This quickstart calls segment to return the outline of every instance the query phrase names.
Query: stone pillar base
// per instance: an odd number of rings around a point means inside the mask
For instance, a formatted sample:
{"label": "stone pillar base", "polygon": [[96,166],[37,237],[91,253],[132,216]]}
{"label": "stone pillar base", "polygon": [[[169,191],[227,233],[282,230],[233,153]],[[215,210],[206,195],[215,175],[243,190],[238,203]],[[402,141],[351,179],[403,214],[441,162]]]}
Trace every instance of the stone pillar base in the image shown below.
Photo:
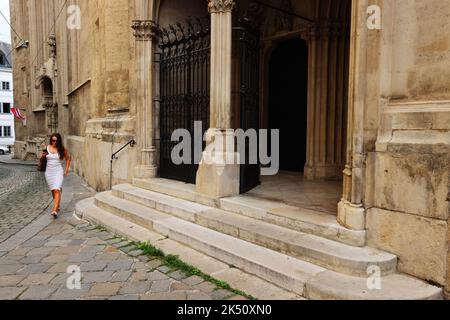
{"label": "stone pillar base", "polygon": [[135,167],[134,172],[134,178],[137,179],[148,179],[155,178],[157,174],[157,167],[153,166],[143,165],[139,165]]}
{"label": "stone pillar base", "polygon": [[349,229],[353,230],[357,230],[361,231],[366,229],[365,222],[366,224],[366,215],[364,207],[354,205],[346,201],[342,200],[338,205],[338,214],[337,221],[343,226]]}
{"label": "stone pillar base", "polygon": [[208,164],[201,162],[197,174],[196,191],[200,194],[214,198],[219,198],[235,196],[239,195],[240,187],[239,183],[240,167],[236,164]]}
{"label": "stone pillar base", "polygon": [[197,174],[196,189],[198,193],[207,196],[214,198],[219,198],[239,195],[240,187],[240,168],[238,156],[234,149],[235,139],[234,130],[222,130],[211,128],[206,133],[208,145],[202,157]]}

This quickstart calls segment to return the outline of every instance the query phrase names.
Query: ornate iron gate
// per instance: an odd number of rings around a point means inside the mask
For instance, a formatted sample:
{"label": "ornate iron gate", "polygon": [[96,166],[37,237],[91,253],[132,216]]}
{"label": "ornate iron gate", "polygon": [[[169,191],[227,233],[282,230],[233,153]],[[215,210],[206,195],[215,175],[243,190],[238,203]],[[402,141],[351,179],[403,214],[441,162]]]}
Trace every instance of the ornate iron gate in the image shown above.
{"label": "ornate iron gate", "polygon": [[[195,184],[198,167],[194,162],[194,121],[202,121],[202,134],[209,128],[210,74],[210,22],[197,19],[195,22],[189,18],[184,25],[180,23],[161,29],[160,52],[160,171],[161,177],[182,181]],[[192,141],[191,160],[190,164],[175,165],[172,160],[171,155],[173,148],[179,143],[171,141],[172,133],[178,129],[186,129],[191,133]]]}
{"label": "ornate iron gate", "polygon": [[[240,116],[240,128],[244,130],[254,129],[258,132],[260,126],[259,109],[259,93],[260,81],[259,77],[260,45],[259,31],[253,27],[243,18],[238,27],[233,28],[234,47],[237,51],[239,75],[238,73]],[[240,192],[244,193],[249,191],[260,184],[260,164],[250,164],[249,146],[246,142],[245,148],[246,152],[245,164],[242,164],[240,170]]]}

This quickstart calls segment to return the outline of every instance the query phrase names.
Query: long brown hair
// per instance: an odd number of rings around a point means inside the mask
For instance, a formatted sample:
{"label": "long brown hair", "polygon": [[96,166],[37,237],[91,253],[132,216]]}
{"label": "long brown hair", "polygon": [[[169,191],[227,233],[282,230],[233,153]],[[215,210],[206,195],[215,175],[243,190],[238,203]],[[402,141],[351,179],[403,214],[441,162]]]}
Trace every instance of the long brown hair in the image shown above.
{"label": "long brown hair", "polygon": [[55,133],[51,135],[50,140],[50,145],[52,145],[52,139],[55,138],[57,139],[57,145],[58,153],[60,157],[60,158],[62,161],[65,157],[65,150],[62,139],[61,135],[57,133]]}

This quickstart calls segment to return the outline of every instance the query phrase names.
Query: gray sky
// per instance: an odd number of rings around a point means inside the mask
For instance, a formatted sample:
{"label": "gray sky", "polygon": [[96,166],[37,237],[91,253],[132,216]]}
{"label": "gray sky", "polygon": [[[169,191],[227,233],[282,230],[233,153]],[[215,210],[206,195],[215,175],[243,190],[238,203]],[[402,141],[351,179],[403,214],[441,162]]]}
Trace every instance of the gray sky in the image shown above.
{"label": "gray sky", "polygon": [[[8,24],[2,16],[0,14],[0,41],[11,43],[11,32],[10,28]],[[8,20],[10,20],[9,13],[10,15],[9,6],[9,0],[0,0],[0,10],[5,16]]]}

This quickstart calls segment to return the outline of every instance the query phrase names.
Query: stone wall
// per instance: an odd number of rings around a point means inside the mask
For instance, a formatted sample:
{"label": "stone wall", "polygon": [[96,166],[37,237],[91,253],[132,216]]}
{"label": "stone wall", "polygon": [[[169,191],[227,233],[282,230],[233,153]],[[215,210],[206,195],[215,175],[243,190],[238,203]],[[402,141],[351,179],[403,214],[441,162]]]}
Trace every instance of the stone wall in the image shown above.
{"label": "stone wall", "polygon": [[[74,136],[67,136],[67,146],[71,153],[73,162],[72,167],[75,173],[83,177],[89,184],[92,187],[99,191],[106,190],[110,188],[110,165],[111,155],[131,140],[135,138],[134,136],[135,118],[130,116],[123,115],[119,116],[110,116],[106,118],[98,118],[87,121],[86,133],[86,137]],[[134,166],[136,165],[140,151],[135,147],[128,147],[116,156],[119,158],[114,160],[112,170],[112,184],[128,183],[132,181]]]}
{"label": "stone wall", "polygon": [[[372,37],[378,32],[379,57],[368,62],[372,74],[377,75],[377,99],[366,99],[366,112],[369,116],[379,109],[378,136],[375,145],[369,142],[371,138],[367,134],[373,127],[374,117],[366,116],[366,144],[365,206],[367,213],[368,245],[394,253],[399,257],[399,270],[444,287],[450,285],[449,268],[449,207],[450,127],[450,99],[448,78],[443,71],[450,67],[448,46],[450,42],[450,35],[440,32],[441,28],[449,24],[450,4],[442,1],[416,1],[399,0],[395,1],[377,1],[383,8],[383,30],[372,32]],[[373,52],[376,45],[370,44],[366,47]],[[366,98],[373,97],[373,91]]]}
{"label": "stone wall", "polygon": [[[29,103],[29,97],[28,93],[31,85],[29,75],[29,67],[27,63],[31,57],[28,49],[17,49],[12,54],[13,65],[14,99],[14,106],[21,109],[22,113],[26,114],[28,119],[27,126],[23,126],[21,122],[15,121],[16,144],[14,147],[14,155],[16,158],[23,159],[26,154],[26,141],[29,128],[33,127],[33,120],[34,114],[28,109]],[[27,26],[26,21],[22,21],[20,17],[24,15],[28,16],[28,7],[24,5],[24,0],[16,1],[12,0],[10,3],[11,21],[19,35],[25,39],[29,39],[29,30]],[[22,40],[14,33],[12,35],[12,43],[17,44]]]}
{"label": "stone wall", "polygon": [[[63,136],[72,155],[74,171],[84,177],[92,187],[101,190],[109,189],[110,161],[112,152],[130,140],[135,138],[135,124],[134,115],[136,111],[133,98],[134,89],[129,79],[134,76],[134,38],[132,34],[131,22],[134,17],[134,1],[126,0],[111,1],[107,0],[75,0],[68,3],[63,0],[11,0],[12,23],[22,36],[30,41],[29,49],[21,49],[14,52],[15,101],[16,105],[27,109],[28,124],[26,128],[18,127],[18,142],[15,148],[16,157],[24,158],[37,148],[36,138],[47,140],[46,135],[50,133],[46,125],[46,110],[38,110],[42,95],[39,85],[39,76],[46,75],[52,80],[54,101],[58,106],[58,130]],[[113,183],[131,182],[133,169],[137,162],[137,150],[133,149],[124,151],[113,166]],[[68,4],[78,6],[81,14],[80,28],[68,29],[67,24],[67,8]],[[45,41],[52,28],[55,17],[54,9],[61,14],[56,21],[55,29],[56,47],[56,57],[52,56],[52,51]],[[13,39],[17,44],[20,39]]]}
{"label": "stone wall", "polygon": [[448,228],[446,229],[448,230],[447,235],[447,282],[446,287],[444,293],[446,299],[450,299],[450,171],[449,169],[448,176],[448,183],[449,181],[448,190],[447,203],[449,204],[448,209],[449,218],[447,221]]}

